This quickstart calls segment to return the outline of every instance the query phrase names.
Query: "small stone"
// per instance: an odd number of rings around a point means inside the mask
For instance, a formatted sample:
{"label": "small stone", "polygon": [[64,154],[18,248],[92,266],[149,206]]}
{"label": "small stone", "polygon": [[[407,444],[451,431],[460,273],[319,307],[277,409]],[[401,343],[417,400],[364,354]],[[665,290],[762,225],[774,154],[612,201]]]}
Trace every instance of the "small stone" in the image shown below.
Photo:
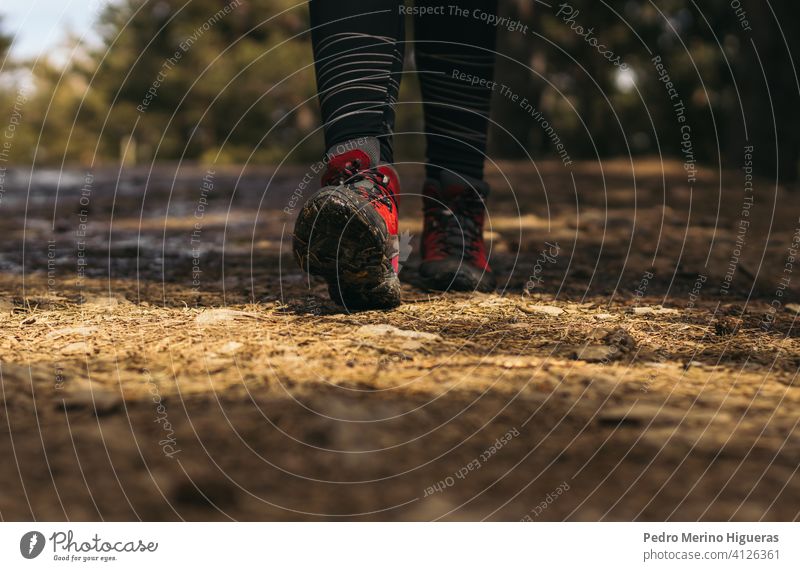
{"label": "small stone", "polygon": [[101,416],[112,413],[120,407],[122,400],[119,394],[104,388],[86,385],[78,388],[69,390],[64,396],[59,404],[60,407],[69,410],[89,410],[96,416]]}
{"label": "small stone", "polygon": [[365,325],[356,330],[356,334],[363,336],[388,340],[397,349],[412,351],[420,349],[428,342],[442,340],[441,336],[431,333],[402,329],[386,324],[377,324],[375,325]]}
{"label": "small stone", "polygon": [[242,343],[234,341],[230,341],[220,347],[219,352],[226,354],[233,354],[237,352],[243,345]]}
{"label": "small stone", "polygon": [[401,329],[391,325],[385,324],[378,324],[374,325],[366,325],[359,328],[356,333],[367,336],[376,337],[392,336],[420,340],[428,340],[432,341],[442,339],[439,335],[431,333]]}
{"label": "small stone", "polygon": [[611,347],[604,345],[585,345],[573,355],[575,359],[588,362],[607,362],[613,360],[619,356],[619,349],[615,347]]}
{"label": "small stone", "polygon": [[123,297],[121,298],[117,296],[109,295],[88,295],[83,298],[83,305],[87,306],[108,307],[115,307],[130,303]]}
{"label": "small stone", "polygon": [[195,319],[196,323],[205,325],[212,324],[234,321],[238,319],[249,318],[253,318],[257,319],[260,317],[256,314],[228,309],[221,308],[219,309],[211,309],[202,311]]}
{"label": "small stone", "polygon": [[649,307],[635,307],[631,309],[631,312],[636,315],[674,315],[679,313],[679,311],[675,309],[671,308],[665,308],[660,305]]}
{"label": "small stone", "polygon": [[545,305],[527,304],[529,305],[520,306],[520,309],[524,312],[532,314],[542,314],[550,316],[555,317],[562,315],[565,311],[561,308],[556,306]]}

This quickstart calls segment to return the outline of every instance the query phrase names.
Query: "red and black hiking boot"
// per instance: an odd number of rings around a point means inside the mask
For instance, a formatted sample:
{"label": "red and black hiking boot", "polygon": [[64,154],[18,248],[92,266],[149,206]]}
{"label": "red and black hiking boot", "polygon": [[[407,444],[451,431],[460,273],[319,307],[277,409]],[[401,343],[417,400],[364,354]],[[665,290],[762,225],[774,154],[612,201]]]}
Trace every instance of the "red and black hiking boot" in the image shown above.
{"label": "red and black hiking boot", "polygon": [[302,268],[309,273],[326,279],[332,300],[348,309],[386,309],[400,305],[400,284],[397,276],[399,256],[398,223],[398,208],[399,180],[396,172],[390,165],[378,164],[364,149],[352,149],[332,157],[322,180],[323,188],[309,198],[302,209],[295,224],[293,246],[295,255]]}
{"label": "red and black hiking boot", "polygon": [[439,180],[428,179],[423,190],[424,226],[422,241],[422,262],[419,269],[420,278],[428,288],[440,291],[491,291],[495,289],[496,281],[488,262],[483,236],[483,226],[486,210],[485,201],[488,197],[489,187],[485,182],[462,176],[443,170]]}

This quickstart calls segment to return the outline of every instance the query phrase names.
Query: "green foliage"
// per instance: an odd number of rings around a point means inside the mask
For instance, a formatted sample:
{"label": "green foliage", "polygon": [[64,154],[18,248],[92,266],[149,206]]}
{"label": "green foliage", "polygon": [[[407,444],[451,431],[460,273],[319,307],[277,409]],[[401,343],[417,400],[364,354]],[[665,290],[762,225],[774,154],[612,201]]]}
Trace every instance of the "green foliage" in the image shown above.
{"label": "green foliage", "polygon": [[12,41],[11,37],[5,33],[4,34],[3,19],[0,15],[0,60],[4,60]]}
{"label": "green foliage", "polygon": [[[120,142],[132,133],[137,143],[139,161],[166,159],[244,161],[282,158],[317,122],[304,6],[286,10],[296,3],[284,0],[255,0],[226,3],[215,0],[164,0],[142,4],[135,0],[126,0],[107,9],[100,22],[105,47],[92,55],[99,64],[91,81],[92,89],[104,94],[104,108],[93,108],[92,113],[104,126],[100,143],[107,154],[116,151]],[[294,155],[306,153],[319,139],[313,139]]]}
{"label": "green foliage", "polygon": [[74,44],[78,55],[64,68],[47,61],[38,63],[31,72],[34,88],[26,105],[24,132],[15,143],[27,159],[36,150],[38,161],[57,164],[61,162],[90,164],[117,161],[127,148],[127,159],[145,164],[153,160],[219,162],[268,162],[315,159],[321,142],[308,37],[307,8],[290,0],[159,0],[155,1],[117,0],[103,11],[97,24],[102,38],[101,46],[90,50]]}
{"label": "green foliage", "polygon": [[[31,77],[35,86],[25,107],[25,122],[15,142],[18,158],[36,155],[39,162],[116,162],[127,148],[126,161],[272,162],[314,160],[322,146],[309,41],[307,7],[292,0],[116,0],[99,15],[100,47],[89,50],[77,46],[77,55],[66,68],[51,63],[37,64]],[[681,129],[671,100],[655,69],[653,57],[661,57],[691,125],[693,152],[697,161],[718,162],[720,149],[733,165],[740,158],[747,114],[748,134],[764,150],[775,138],[770,108],[762,103],[768,93],[757,85],[765,73],[781,120],[779,140],[787,155],[780,163],[796,169],[800,138],[789,129],[798,120],[797,92],[788,82],[794,75],[774,19],[754,0],[742,1],[749,17],[760,20],[746,33],[728,0],[687,1],[683,0],[604,2],[576,0],[547,7],[524,0],[501,3],[502,14],[530,25],[527,33],[500,31],[497,79],[540,111],[573,159],[657,153],[681,157]],[[495,93],[493,119],[505,128],[493,128],[490,138],[494,158],[554,155],[553,139],[523,107]],[[419,104],[401,104],[419,99],[414,74],[407,74],[401,93],[397,130],[419,132],[423,129]],[[422,136],[399,137],[398,145],[405,158],[420,159]],[[15,94],[5,83],[0,88],[0,110],[5,116]],[[776,0],[771,4],[779,19],[790,20],[789,0]],[[766,67],[763,73],[752,46],[757,45]],[[0,56],[10,41],[0,33]],[[597,47],[599,43],[612,51],[616,61]],[[632,71],[626,77],[620,73],[621,63]],[[790,47],[797,53],[797,40],[789,38]]]}

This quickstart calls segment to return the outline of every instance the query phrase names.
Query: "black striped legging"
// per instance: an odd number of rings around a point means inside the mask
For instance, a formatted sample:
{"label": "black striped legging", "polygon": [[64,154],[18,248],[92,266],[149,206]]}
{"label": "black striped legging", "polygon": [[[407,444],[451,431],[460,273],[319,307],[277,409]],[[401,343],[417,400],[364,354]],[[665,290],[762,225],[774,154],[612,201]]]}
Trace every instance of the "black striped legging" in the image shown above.
{"label": "black striped legging", "polygon": [[379,140],[381,160],[393,163],[392,138],[396,103],[403,70],[406,13],[414,13],[414,56],[422,94],[425,123],[427,171],[428,176],[436,177],[442,168],[475,178],[482,179],[494,65],[496,28],[482,19],[481,15],[496,14],[497,0],[451,0],[447,3],[419,0],[414,7],[404,5],[403,0],[310,0],[310,9],[317,84],[327,147],[362,137],[375,137]]}

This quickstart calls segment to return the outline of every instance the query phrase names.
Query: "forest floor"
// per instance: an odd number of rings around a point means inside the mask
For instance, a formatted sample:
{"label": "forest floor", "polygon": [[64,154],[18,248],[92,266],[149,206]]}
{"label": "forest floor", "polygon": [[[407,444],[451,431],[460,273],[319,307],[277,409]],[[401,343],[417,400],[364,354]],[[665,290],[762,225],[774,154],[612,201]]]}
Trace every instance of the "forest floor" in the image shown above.
{"label": "forest floor", "polygon": [[[702,171],[692,187],[681,164],[651,161],[575,165],[571,175],[560,163],[501,164],[489,172],[492,262],[502,285],[497,294],[439,294],[416,286],[419,197],[404,197],[401,224],[413,248],[403,270],[404,305],[394,311],[347,313],[328,301],[324,284],[303,275],[290,255],[294,191],[305,169],[139,169],[82,174],[9,172],[0,204],[4,231],[0,237],[0,514],[2,520],[242,520],[347,519],[396,520],[795,520],[800,512],[800,391],[796,253],[800,200],[788,191],[757,180],[751,204],[741,172]],[[418,166],[400,165],[407,189],[417,192],[421,183]]]}

